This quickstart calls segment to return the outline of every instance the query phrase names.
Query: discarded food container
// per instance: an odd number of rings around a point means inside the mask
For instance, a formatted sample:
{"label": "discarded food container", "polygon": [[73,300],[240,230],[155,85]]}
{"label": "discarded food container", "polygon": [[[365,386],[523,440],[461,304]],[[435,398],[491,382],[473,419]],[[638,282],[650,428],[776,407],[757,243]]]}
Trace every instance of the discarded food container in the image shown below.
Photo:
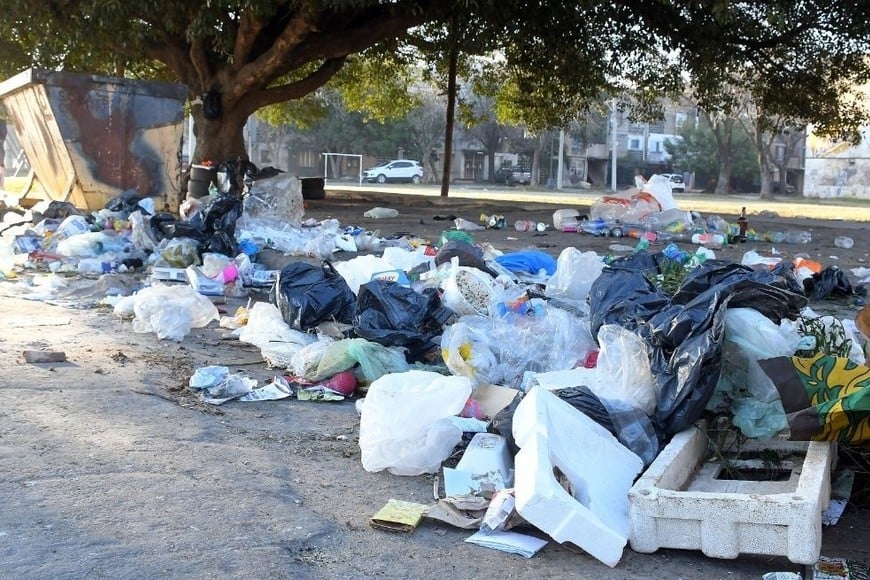
{"label": "discarded food container", "polygon": [[391,208],[376,207],[369,210],[364,213],[364,217],[374,219],[391,218],[399,215],[399,211]]}
{"label": "discarded food container", "polygon": [[[630,546],[637,552],[650,553],[662,548],[700,550],[709,557],[733,559],[742,553],[785,556],[794,563],[813,564],[819,557],[822,539],[821,516],[829,501],[831,461],[835,455],[832,444],[827,442],[747,441],[741,450],[747,458],[737,457],[729,468],[747,471],[740,480],[728,474],[721,463],[706,461],[709,437],[702,427],[693,426],[677,434],[630,490]],[[771,466],[771,454],[787,458]],[[757,471],[768,472],[768,479],[761,479]],[[746,477],[753,469],[757,472],[754,478]],[[754,455],[762,459],[748,459]]]}
{"label": "discarded food container", "polygon": [[10,115],[18,138],[40,187],[35,191],[51,200],[68,200],[78,207],[97,210],[122,191],[134,189],[150,196],[162,196],[171,209],[177,209],[180,202],[180,158],[178,154],[187,90],[184,85],[108,77],[79,73],[29,69],[0,83],[0,96]]}
{"label": "discarded food container", "polygon": [[810,232],[801,230],[795,231],[787,231],[785,234],[785,243],[804,244],[808,243],[813,240]]}

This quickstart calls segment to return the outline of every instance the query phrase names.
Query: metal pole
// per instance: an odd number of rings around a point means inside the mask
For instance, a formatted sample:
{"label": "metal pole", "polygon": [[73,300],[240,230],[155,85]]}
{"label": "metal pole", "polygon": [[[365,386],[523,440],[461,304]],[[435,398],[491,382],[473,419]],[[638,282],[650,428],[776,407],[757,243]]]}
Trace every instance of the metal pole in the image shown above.
{"label": "metal pole", "polygon": [[563,162],[564,140],[565,134],[564,129],[560,129],[559,141],[558,156],[558,163],[556,187],[557,189],[561,190],[563,186]]}
{"label": "metal pole", "polygon": [[612,191],[617,191],[617,122],[616,113],[617,109],[616,104],[616,99],[611,99],[611,125],[612,129],[611,136],[611,147],[612,151],[611,168],[611,175]]}

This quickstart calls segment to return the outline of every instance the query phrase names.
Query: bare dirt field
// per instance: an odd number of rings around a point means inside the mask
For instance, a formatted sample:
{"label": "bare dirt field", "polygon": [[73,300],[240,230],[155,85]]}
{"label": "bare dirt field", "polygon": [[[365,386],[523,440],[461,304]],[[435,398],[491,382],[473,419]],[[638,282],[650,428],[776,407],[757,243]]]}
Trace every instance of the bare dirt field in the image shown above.
{"label": "bare dirt field", "polygon": [[[464,543],[469,532],[426,521],[411,535],[372,530],[367,520],[391,498],[427,503],[432,500],[434,476],[403,477],[363,471],[358,454],[359,419],[352,401],[329,403],[289,400],[205,406],[184,387],[195,368],[220,363],[266,383],[273,375],[256,348],[228,338],[228,331],[215,326],[193,331],[183,342],[160,341],[152,334],[138,334],[104,307],[86,308],[100,291],[83,289],[78,299],[59,305],[26,299],[0,282],[0,395],[0,578],[614,578],[760,578],[765,572],[802,570],[783,558],[744,556],[734,560],[715,560],[691,551],[663,550],[649,556],[626,549],[621,563],[613,570],[575,549],[552,542],[531,560]],[[382,236],[406,233],[435,241],[452,222],[437,219],[451,215],[477,221],[481,213],[504,215],[508,225],[521,218],[550,223],[557,205],[466,199],[443,199],[369,193],[330,192],[325,200],[308,201],[306,215],[318,219],[337,217],[342,224],[380,230]],[[867,265],[865,223],[750,216],[752,227],[768,230],[804,229],[813,235],[809,244],[777,246],[787,260],[799,252],[825,264],[849,268]],[[502,250],[535,247],[556,256],[566,245],[611,254],[610,244],[632,241],[557,232],[518,232],[510,228],[472,233],[476,239]],[[853,502],[838,525],[824,530],[824,555],[868,560],[869,511]],[[24,363],[23,350],[65,351],[67,363]],[[812,304],[819,311],[853,315],[858,308],[854,298]],[[770,243],[749,243],[723,249],[717,256],[737,262],[746,250],[770,251]],[[362,213],[375,206],[396,207],[401,216],[387,220],[365,219]],[[850,235],[856,243],[849,251],[833,245],[837,235]],[[231,314],[244,300],[230,300],[218,308]],[[275,254],[266,257],[275,266],[293,259]]]}

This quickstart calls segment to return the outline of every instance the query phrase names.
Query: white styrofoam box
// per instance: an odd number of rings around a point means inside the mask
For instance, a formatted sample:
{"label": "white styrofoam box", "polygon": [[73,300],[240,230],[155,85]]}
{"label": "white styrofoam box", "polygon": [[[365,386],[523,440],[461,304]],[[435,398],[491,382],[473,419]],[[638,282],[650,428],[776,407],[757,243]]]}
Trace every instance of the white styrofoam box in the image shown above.
{"label": "white styrofoam box", "polygon": [[[521,449],[515,458],[515,494],[517,511],[529,522],[559,542],[571,542],[609,566],[615,566],[621,558],[629,533],[628,492],[634,479],[643,468],[642,460],[616,440],[609,432],[584,414],[542,387],[534,386],[518,406],[513,417],[513,433],[517,444]],[[557,469],[569,482],[571,493],[567,491],[554,474]]]}
{"label": "white styrofoam box", "polygon": [[166,281],[188,282],[187,272],[182,268],[160,267],[153,267],[151,277],[153,280]]}
{"label": "white styrofoam box", "polygon": [[[662,548],[700,550],[709,557],[732,559],[741,554],[754,554],[784,556],[794,563],[811,564],[817,561],[821,547],[821,515],[830,499],[830,476],[835,447],[825,442],[749,441],[742,449],[748,451],[772,450],[799,454],[802,458],[779,466],[791,472],[785,481],[737,481],[717,478],[720,470],[717,464],[704,464],[708,447],[708,439],[702,424],[677,434],[634,485],[629,493],[631,522],[630,545],[637,552],[650,553]],[[740,468],[754,468],[750,461]]]}
{"label": "white styrofoam box", "polygon": [[491,493],[511,486],[513,481],[513,461],[505,438],[499,435],[488,433],[476,433],[469,443],[455,469],[443,468],[445,490],[446,496],[459,495],[478,492]]}

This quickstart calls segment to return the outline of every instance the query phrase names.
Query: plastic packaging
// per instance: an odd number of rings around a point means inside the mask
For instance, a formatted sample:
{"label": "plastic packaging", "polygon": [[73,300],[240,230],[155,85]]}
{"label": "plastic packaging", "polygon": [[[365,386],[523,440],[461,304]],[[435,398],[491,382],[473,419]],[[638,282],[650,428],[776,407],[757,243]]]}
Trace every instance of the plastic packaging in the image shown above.
{"label": "plastic packaging", "polygon": [[787,231],[785,234],[785,242],[795,244],[806,244],[812,241],[812,236],[810,232],[801,230],[794,231]]}
{"label": "plastic packaging", "polygon": [[69,215],[57,227],[52,237],[55,242],[59,242],[74,236],[86,233],[90,231],[89,225],[85,217],[81,215]]}
{"label": "plastic packaging", "polygon": [[839,248],[845,249],[849,249],[853,247],[854,243],[853,239],[849,237],[845,236],[837,236],[834,241],[835,246]]}
{"label": "plastic packaging", "polygon": [[427,371],[414,370],[385,375],[373,382],[369,388],[361,411],[359,442],[362,466],[366,471],[374,472],[386,469],[396,475],[418,475],[424,473],[435,473],[461,439],[462,431],[448,420],[462,410],[472,391],[471,381],[464,377],[450,377]]}
{"label": "plastic packaging", "polygon": [[597,362],[598,376],[602,383],[602,389],[594,393],[603,399],[621,402],[642,410],[650,416],[656,408],[657,395],[650,368],[648,351],[644,342],[637,334],[618,325],[602,325],[599,330],[597,337],[600,348]]}
{"label": "plastic packaging", "polygon": [[219,320],[220,316],[214,304],[206,297],[200,294],[190,286],[180,285],[168,286],[157,285],[145,288],[136,294],[133,308],[135,313],[133,324],[133,330],[140,333],[155,332],[159,338],[180,341],[190,332],[191,328],[202,328],[213,320]]}
{"label": "plastic packaging", "polygon": [[604,268],[604,261],[593,251],[582,252],[574,247],[566,247],[560,254],[556,262],[556,270],[547,282],[545,293],[549,296],[556,296],[561,295],[576,300],[585,300],[593,283],[601,273]]}
{"label": "plastic packaging", "polygon": [[399,216],[399,211],[395,209],[390,208],[378,207],[374,207],[364,213],[364,217],[376,219],[391,218]]}
{"label": "plastic packaging", "polygon": [[126,268],[116,262],[104,261],[98,258],[84,258],[78,262],[76,271],[80,274],[103,274],[118,271],[126,271]]}

